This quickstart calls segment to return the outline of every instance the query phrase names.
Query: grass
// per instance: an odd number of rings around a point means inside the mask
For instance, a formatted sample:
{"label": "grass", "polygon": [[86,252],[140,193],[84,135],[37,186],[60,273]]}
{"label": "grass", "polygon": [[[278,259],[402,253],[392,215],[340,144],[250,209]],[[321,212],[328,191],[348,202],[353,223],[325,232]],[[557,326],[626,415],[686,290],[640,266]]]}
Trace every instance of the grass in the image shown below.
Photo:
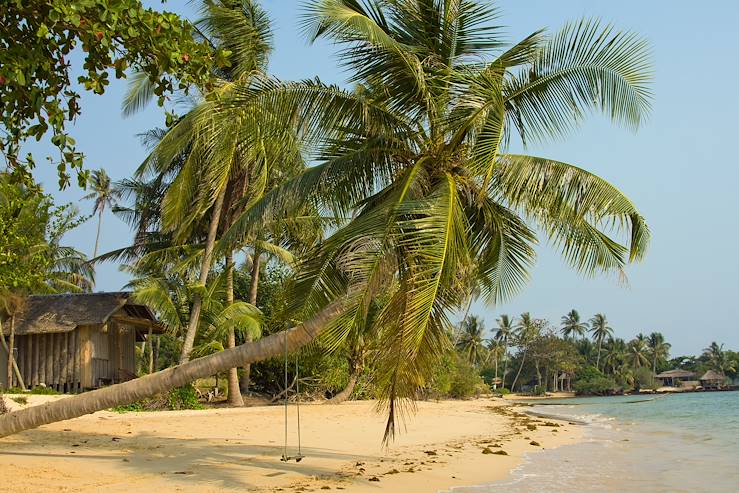
{"label": "grass", "polygon": [[35,395],[60,395],[60,393],[49,387],[42,387],[38,386],[30,390],[24,390],[17,387],[13,387],[3,390],[3,394],[12,394]]}
{"label": "grass", "polygon": [[15,397],[11,397],[10,399],[18,404],[23,405],[29,404],[28,403],[28,398],[25,396],[17,396]]}

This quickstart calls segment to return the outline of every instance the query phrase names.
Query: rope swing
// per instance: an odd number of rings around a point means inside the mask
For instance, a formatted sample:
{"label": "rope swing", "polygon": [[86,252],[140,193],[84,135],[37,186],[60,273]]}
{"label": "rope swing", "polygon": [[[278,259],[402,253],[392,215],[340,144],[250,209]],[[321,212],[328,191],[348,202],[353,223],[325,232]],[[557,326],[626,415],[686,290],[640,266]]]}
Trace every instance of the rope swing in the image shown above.
{"label": "rope swing", "polygon": [[301,451],[301,436],[299,394],[299,376],[298,355],[295,356],[295,380],[296,388],[295,392],[296,400],[297,426],[297,454],[293,456],[288,455],[288,408],[289,398],[288,375],[288,338],[286,333],[284,339],[285,343],[284,362],[284,381],[285,385],[284,406],[284,446],[281,461],[286,462],[293,460],[298,464],[304,457]]}

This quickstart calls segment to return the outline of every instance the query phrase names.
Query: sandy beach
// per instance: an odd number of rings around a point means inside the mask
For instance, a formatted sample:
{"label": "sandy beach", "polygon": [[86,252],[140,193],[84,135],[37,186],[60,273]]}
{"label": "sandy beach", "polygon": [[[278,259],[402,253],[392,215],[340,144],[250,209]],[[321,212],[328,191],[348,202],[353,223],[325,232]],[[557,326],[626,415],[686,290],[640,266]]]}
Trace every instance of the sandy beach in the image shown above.
{"label": "sandy beach", "polygon": [[[122,414],[101,412],[0,439],[0,457],[4,492],[83,491],[129,492],[134,491],[254,491],[258,492],[340,490],[355,492],[402,491],[409,493],[444,491],[456,486],[480,484],[504,479],[526,454],[575,442],[582,436],[577,425],[530,417],[501,399],[480,399],[469,401],[419,402],[416,413],[406,418],[405,428],[387,450],[381,444],[385,418],[374,411],[374,402],[348,402],[339,406],[301,405],[302,439],[304,459],[300,463],[280,461],[284,433],[283,408],[279,406]],[[49,396],[29,396],[29,405],[41,403]],[[294,414],[289,422],[294,431]],[[8,404],[19,406],[6,396]]]}

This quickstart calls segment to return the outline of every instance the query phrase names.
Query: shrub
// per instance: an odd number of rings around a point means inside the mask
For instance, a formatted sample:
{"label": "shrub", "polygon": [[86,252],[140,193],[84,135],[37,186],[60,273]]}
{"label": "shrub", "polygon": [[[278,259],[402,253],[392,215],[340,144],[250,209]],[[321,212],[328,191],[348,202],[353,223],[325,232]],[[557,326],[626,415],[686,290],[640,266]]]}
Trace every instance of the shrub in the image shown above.
{"label": "shrub", "polygon": [[168,401],[169,409],[174,410],[203,409],[203,408],[198,399],[197,391],[192,383],[172,390],[168,393]]}
{"label": "shrub", "polygon": [[577,394],[584,395],[605,395],[613,393],[616,387],[616,382],[611,378],[606,376],[595,367],[589,366],[578,371],[575,376],[575,380],[573,384],[573,388]]}
{"label": "shrub", "polygon": [[495,389],[495,391],[494,392],[501,395],[507,395],[511,393],[509,389],[502,387]]}
{"label": "shrub", "polygon": [[113,411],[119,413],[136,412],[140,412],[145,410],[143,401],[137,401],[126,405],[116,406],[111,409]]}
{"label": "shrub", "polygon": [[28,398],[25,396],[18,396],[16,397],[11,397],[11,400],[17,403],[17,404],[24,405],[28,404]]}
{"label": "shrub", "polygon": [[38,386],[31,389],[29,393],[33,395],[59,395],[59,392],[49,387],[42,386]]}

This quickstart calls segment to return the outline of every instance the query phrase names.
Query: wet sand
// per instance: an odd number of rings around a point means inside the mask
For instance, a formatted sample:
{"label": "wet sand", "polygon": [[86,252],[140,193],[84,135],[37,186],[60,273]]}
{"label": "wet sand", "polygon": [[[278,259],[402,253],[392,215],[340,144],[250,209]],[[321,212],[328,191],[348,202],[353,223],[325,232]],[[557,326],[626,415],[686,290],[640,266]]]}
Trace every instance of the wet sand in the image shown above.
{"label": "wet sand", "polygon": [[[280,461],[284,437],[283,410],[280,406],[118,414],[104,411],[0,439],[0,467],[5,492],[87,491],[126,492],[136,491],[183,492],[251,491],[274,492],[341,490],[354,492],[399,491],[406,493],[445,491],[452,487],[487,483],[505,478],[521,461],[524,454],[577,442],[582,435],[579,426],[530,416],[501,399],[482,399],[467,401],[419,402],[415,414],[408,415],[397,439],[386,449],[381,444],[385,416],[374,411],[374,402],[350,402],[339,405],[301,405],[302,452],[306,457],[300,463]],[[291,446],[296,444],[294,408],[290,409]],[[29,396],[29,406],[50,398],[46,396]],[[7,404],[15,405],[6,395]]]}

